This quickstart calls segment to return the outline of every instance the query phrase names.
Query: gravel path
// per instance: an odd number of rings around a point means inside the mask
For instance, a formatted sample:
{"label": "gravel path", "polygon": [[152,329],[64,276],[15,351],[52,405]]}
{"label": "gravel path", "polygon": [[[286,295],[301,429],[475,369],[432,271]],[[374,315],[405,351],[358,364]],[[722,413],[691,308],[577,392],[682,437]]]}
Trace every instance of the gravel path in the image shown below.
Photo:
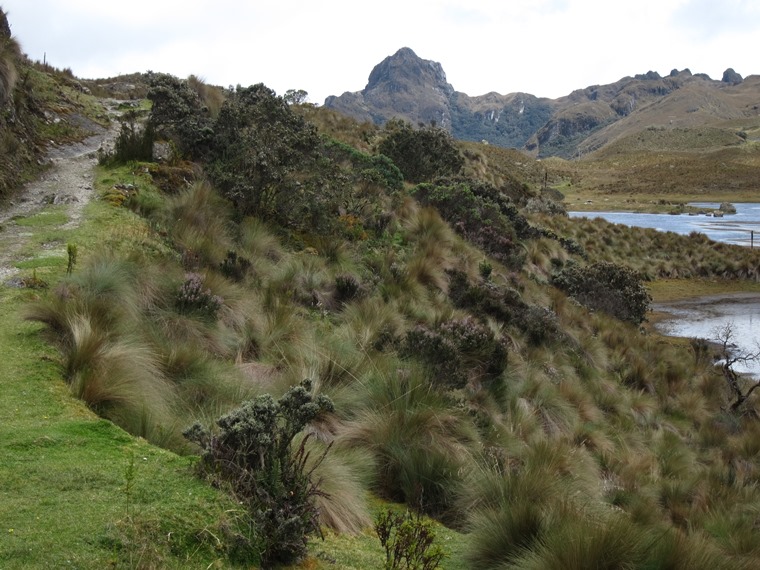
{"label": "gravel path", "polygon": [[[32,235],[26,227],[18,225],[15,220],[28,217],[38,213],[51,205],[63,205],[68,221],[60,227],[66,229],[75,227],[80,223],[83,210],[86,205],[93,197],[94,168],[97,163],[97,152],[99,148],[111,145],[118,131],[119,125],[118,121],[113,121],[110,129],[105,129],[93,123],[90,130],[95,134],[78,143],[50,148],[46,160],[52,165],[40,178],[27,184],[6,204],[0,207],[0,283],[13,283],[13,278],[19,271],[14,265],[22,260],[20,253]],[[104,102],[111,113],[116,115],[119,102],[110,100]]]}

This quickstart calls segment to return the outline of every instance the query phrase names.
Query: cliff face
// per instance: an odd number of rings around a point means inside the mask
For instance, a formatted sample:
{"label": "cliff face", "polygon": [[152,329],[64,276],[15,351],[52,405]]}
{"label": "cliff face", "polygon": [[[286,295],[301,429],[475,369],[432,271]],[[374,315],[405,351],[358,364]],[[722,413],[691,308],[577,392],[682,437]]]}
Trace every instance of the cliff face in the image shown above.
{"label": "cliff face", "polygon": [[339,97],[331,96],[325,102],[325,106],[341,111],[360,119],[383,123],[393,117],[403,118],[415,124],[433,122],[448,129],[451,123],[450,99],[455,89],[447,82],[445,73],[440,63],[421,59],[410,48],[402,48],[392,56],[387,57],[371,71],[367,85],[364,90],[356,93],[345,93]]}
{"label": "cliff face", "polygon": [[[760,93],[746,87],[754,81],[747,82],[732,69],[726,70],[721,81],[714,81],[704,74],[693,74],[688,70],[673,70],[666,78],[653,71],[631,77],[625,77],[612,84],[579,89],[564,97],[553,100],[524,93],[501,95],[494,92],[475,97],[456,91],[448,81],[440,63],[420,58],[409,48],[403,48],[374,67],[364,90],[326,98],[325,106],[361,120],[382,124],[395,117],[417,124],[436,124],[450,131],[455,138],[523,149],[537,156],[577,156],[600,148],[629,130],[652,124],[668,124],[690,122],[694,117],[683,118],[698,109],[704,112],[697,116],[704,124],[750,115],[754,100],[760,101]],[[705,90],[711,94],[712,104],[704,104]],[[690,102],[693,93],[700,95]]]}

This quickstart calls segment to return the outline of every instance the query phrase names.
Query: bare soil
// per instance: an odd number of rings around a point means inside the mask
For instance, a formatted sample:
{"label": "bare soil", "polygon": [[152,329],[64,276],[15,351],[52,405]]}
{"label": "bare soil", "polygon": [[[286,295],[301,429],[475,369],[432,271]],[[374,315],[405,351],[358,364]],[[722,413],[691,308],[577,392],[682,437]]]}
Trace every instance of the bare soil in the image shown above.
{"label": "bare soil", "polygon": [[[87,203],[94,198],[94,168],[97,164],[98,150],[102,148],[107,149],[112,145],[118,130],[118,121],[114,121],[108,130],[94,123],[87,123],[92,135],[79,142],[58,146],[51,146],[46,157],[49,167],[40,178],[27,184],[10,200],[0,206],[0,284],[15,284],[14,277],[20,272],[15,265],[24,259],[21,253],[32,235],[27,226],[17,224],[17,220],[37,214],[52,206],[63,207],[67,221],[59,227],[66,229],[78,226],[81,221],[82,213]],[[117,115],[119,101],[107,99],[104,103],[111,115]]]}

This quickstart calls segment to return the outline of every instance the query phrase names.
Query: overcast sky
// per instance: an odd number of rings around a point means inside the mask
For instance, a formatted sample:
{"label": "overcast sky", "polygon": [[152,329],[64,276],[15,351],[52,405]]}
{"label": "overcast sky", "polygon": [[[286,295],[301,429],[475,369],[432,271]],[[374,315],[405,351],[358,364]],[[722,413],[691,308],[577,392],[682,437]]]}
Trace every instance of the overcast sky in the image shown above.
{"label": "overcast sky", "polygon": [[182,77],[194,74],[216,85],[249,85],[262,82],[281,94],[291,88],[307,90],[311,102],[322,104],[326,96],[364,89],[372,67],[402,47],[411,47],[420,57],[441,63],[453,88],[474,96],[493,91],[504,94],[520,91],[553,99],[590,85],[611,83],[627,75],[656,71],[663,75],[686,68],[719,79],[728,66],[744,76],[760,73],[760,0],[393,0],[365,2],[357,0],[132,0],[115,2],[108,0],[0,0],[0,5],[8,14],[12,31],[29,57],[72,69],[78,77],[93,78],[147,70],[166,72]]}

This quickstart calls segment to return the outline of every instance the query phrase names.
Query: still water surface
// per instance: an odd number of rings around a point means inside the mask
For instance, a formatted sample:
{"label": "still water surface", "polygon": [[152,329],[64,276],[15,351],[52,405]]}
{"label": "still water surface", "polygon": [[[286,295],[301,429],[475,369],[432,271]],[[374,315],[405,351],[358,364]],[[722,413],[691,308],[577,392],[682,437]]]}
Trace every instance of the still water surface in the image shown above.
{"label": "still water surface", "polygon": [[[758,351],[760,340],[760,294],[740,293],[726,295],[705,297],[666,304],[654,304],[652,309],[670,313],[673,318],[657,323],[657,329],[667,335],[691,338],[695,337],[714,341],[718,339],[719,330],[730,323],[732,328],[733,342],[736,346],[735,351],[749,353]],[[760,361],[734,367],[737,371],[746,373],[760,379]]]}
{"label": "still water surface", "polygon": [[[658,323],[657,327],[662,333],[673,336],[702,338],[716,341],[719,329],[730,323],[737,351],[757,352],[760,341],[760,294],[732,294],[700,298],[667,304],[655,304],[652,309],[670,313],[673,317]],[[754,231],[754,247],[760,247],[760,203],[734,203],[738,213],[718,218],[702,215],[682,215],[611,212],[569,212],[570,217],[602,218],[610,222],[671,232],[687,235],[694,231],[706,234],[711,240],[747,246],[751,245],[751,232]],[[736,367],[737,371],[745,372],[760,379],[760,361]],[[693,203],[689,205],[711,210],[718,210],[719,203]]]}
{"label": "still water surface", "polygon": [[[677,215],[622,212],[569,212],[569,217],[586,217],[591,219],[600,217],[610,222],[637,227],[652,228],[663,232],[669,231],[684,235],[696,231],[704,234],[715,241],[730,243],[747,246],[751,243],[751,231],[754,231],[755,246],[760,248],[760,203],[733,203],[737,210],[737,214],[727,214],[721,218],[703,215],[693,215],[683,214]],[[717,210],[720,204],[716,203],[701,202],[688,204],[707,210]]]}

